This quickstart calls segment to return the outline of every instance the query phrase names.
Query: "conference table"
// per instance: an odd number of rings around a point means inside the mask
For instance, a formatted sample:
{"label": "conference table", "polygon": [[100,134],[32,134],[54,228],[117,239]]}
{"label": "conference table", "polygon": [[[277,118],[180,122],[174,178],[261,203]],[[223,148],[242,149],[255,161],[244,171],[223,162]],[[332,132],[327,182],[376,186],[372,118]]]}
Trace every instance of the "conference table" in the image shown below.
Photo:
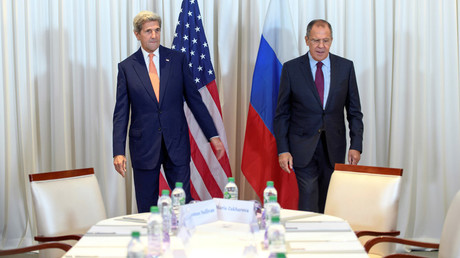
{"label": "conference table", "polygon": [[[340,218],[316,213],[293,210],[281,209],[281,223],[286,226],[286,257],[317,257],[352,258],[369,257],[347,222]],[[269,257],[269,251],[263,248],[264,230],[254,230],[254,225],[224,221],[218,221],[201,225],[195,227],[190,237],[172,236],[170,248],[162,257],[242,257]],[[147,235],[146,222],[150,213],[141,213],[111,218],[101,221],[91,227],[88,231],[63,257],[126,257],[128,244],[131,238],[131,231],[139,231],[141,235],[141,240],[146,247],[147,243]]]}

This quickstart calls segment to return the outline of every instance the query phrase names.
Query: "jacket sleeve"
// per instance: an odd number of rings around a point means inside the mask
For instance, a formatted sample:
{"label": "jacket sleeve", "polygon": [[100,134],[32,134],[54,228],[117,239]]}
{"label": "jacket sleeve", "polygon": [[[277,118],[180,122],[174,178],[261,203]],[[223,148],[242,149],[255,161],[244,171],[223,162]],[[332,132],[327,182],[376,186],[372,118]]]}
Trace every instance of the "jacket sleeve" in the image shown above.
{"label": "jacket sleeve", "polygon": [[350,144],[350,149],[353,149],[362,152],[363,133],[364,129],[363,122],[363,115],[361,111],[360,99],[358,89],[354,67],[352,62],[349,77],[348,101],[346,102],[346,106],[347,118],[349,126]]}
{"label": "jacket sleeve", "polygon": [[185,100],[188,106],[192,112],[201,129],[209,142],[212,137],[219,136],[213,120],[206,106],[203,101],[200,93],[197,88],[196,84],[194,82],[192,74],[186,60],[186,56],[182,54],[182,71],[184,83],[184,94]]}
{"label": "jacket sleeve", "polygon": [[289,147],[288,133],[289,129],[290,113],[290,98],[291,90],[290,79],[288,69],[286,63],[282,69],[281,77],[276,110],[274,120],[274,132],[277,145],[278,154],[286,152],[290,152]]}
{"label": "jacket sleeve", "polygon": [[113,119],[113,156],[121,155],[125,155],[126,138],[127,134],[127,129],[129,118],[130,102],[128,94],[126,78],[125,70],[121,64],[118,65],[117,88],[116,101],[114,110]]}

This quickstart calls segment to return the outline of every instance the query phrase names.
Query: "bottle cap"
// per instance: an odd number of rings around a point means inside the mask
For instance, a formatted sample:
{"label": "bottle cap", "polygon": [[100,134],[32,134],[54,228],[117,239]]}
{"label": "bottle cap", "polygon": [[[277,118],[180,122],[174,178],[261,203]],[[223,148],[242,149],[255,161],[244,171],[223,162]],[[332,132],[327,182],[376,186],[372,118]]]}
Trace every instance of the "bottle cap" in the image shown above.
{"label": "bottle cap", "polygon": [[137,238],[141,237],[140,236],[140,232],[138,231],[132,231],[132,232],[131,236]]}
{"label": "bottle cap", "polygon": [[150,208],[151,213],[159,213],[159,208],[156,206],[151,206],[151,210]]}
{"label": "bottle cap", "polygon": [[280,217],[275,215],[271,217],[271,222],[274,223],[279,223],[280,221]]}
{"label": "bottle cap", "polygon": [[269,186],[274,186],[274,182],[272,181],[267,181],[266,185]]}
{"label": "bottle cap", "polygon": [[269,196],[269,202],[277,202],[277,196],[276,195],[273,195]]}
{"label": "bottle cap", "polygon": [[169,190],[165,189],[162,190],[162,195],[168,195],[169,197],[169,192],[170,194]]}
{"label": "bottle cap", "polygon": [[182,188],[183,187],[183,183],[181,182],[176,182],[175,185],[175,187],[179,187]]}
{"label": "bottle cap", "polygon": [[228,182],[233,182],[234,184],[235,180],[233,177],[229,177],[228,180]]}

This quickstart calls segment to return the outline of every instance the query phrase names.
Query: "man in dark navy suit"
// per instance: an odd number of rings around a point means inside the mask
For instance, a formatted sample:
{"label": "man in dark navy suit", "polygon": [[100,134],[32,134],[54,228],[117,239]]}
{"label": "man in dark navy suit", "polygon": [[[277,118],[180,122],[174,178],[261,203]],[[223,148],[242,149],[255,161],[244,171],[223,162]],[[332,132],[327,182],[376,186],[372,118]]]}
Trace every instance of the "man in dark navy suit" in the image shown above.
{"label": "man in dark navy suit", "polygon": [[113,118],[113,153],[115,169],[124,177],[126,170],[125,148],[129,120],[129,145],[131,161],[133,168],[136,198],[139,212],[148,212],[151,206],[157,204],[159,189],[159,173],[162,164],[170,189],[174,188],[175,182],[183,182],[183,187],[186,193],[187,202],[191,201],[190,186],[190,151],[189,132],[184,110],[184,100],[199,124],[204,134],[213,146],[216,152],[216,156],[219,160],[224,154],[224,148],[212,119],[194,82],[185,54],[160,46],[161,18],[157,15],[148,11],[142,11],[134,19],[134,34],[141,44],[139,50],[118,64],[117,95]]}
{"label": "man in dark navy suit", "polygon": [[350,147],[348,153],[348,162],[356,165],[359,161],[362,150],[363,130],[362,113],[353,62],[344,58],[328,53],[333,39],[331,26],[326,20],[313,20],[308,25],[305,40],[310,52],[306,54],[283,64],[278,100],[274,122],[274,129],[279,157],[280,167],[287,172],[294,171],[297,179],[299,191],[299,209],[323,213],[330,179],[335,163],[344,163],[346,151],[346,133],[344,111],[345,109],[350,131]]}

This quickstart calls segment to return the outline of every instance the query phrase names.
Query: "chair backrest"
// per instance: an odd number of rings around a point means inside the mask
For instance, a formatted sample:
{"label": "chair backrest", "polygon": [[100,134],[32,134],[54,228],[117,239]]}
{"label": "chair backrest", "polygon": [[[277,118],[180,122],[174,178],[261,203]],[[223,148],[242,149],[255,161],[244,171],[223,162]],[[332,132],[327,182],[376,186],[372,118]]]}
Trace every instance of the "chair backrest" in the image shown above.
{"label": "chair backrest", "polygon": [[460,257],[460,203],[460,190],[455,196],[448,210],[444,223],[441,237],[440,242],[439,253],[439,257],[441,258]]}
{"label": "chair backrest", "polygon": [[[398,209],[400,193],[401,180],[403,169],[340,164],[336,164],[333,174],[332,174],[325,206],[325,214],[336,216],[344,219],[348,221],[354,231],[370,230],[371,231],[395,231],[397,226]],[[392,246],[387,245],[381,245],[371,250],[378,254],[386,254],[391,253]],[[360,240],[363,244],[370,238],[361,236]]]}
{"label": "chair backrest", "polygon": [[93,168],[88,168],[84,169],[80,169],[52,172],[33,174],[29,175],[35,211],[37,228],[37,232],[39,236],[55,236],[73,234],[84,234],[93,225],[107,217],[102,197],[96,177],[95,177]]}

